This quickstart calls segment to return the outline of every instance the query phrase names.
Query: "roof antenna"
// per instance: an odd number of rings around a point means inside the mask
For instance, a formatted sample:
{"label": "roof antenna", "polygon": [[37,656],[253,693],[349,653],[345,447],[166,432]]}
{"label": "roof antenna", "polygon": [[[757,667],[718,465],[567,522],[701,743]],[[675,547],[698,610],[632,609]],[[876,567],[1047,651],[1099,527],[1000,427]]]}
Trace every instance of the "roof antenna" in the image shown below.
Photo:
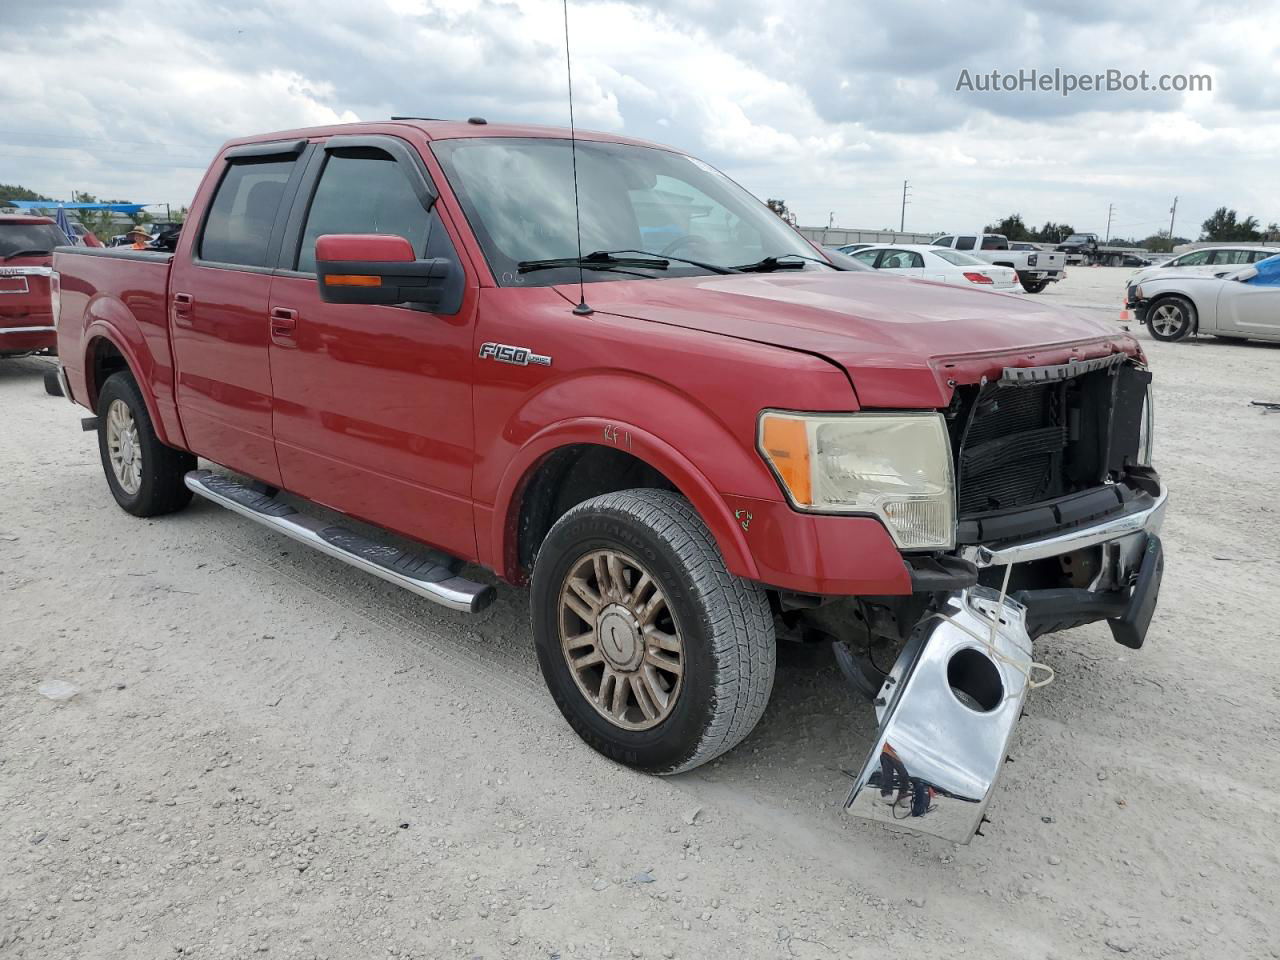
{"label": "roof antenna", "polygon": [[581,262],[582,256],[581,222],[576,159],[576,137],[574,120],[572,78],[569,35],[568,0],[563,0],[566,52],[566,69],[568,80],[569,108],[575,208],[575,220],[579,273],[580,300],[578,305],[574,307],[573,313],[582,316],[591,315],[594,311],[585,301],[584,269]]}

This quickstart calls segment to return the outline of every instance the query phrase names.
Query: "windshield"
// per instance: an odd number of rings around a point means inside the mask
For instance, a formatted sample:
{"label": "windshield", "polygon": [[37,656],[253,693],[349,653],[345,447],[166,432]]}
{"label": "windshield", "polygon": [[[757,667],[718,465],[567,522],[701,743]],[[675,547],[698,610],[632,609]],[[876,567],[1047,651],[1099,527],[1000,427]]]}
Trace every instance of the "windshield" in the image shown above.
{"label": "windshield", "polygon": [[953,250],[943,249],[931,249],[930,252],[936,256],[958,266],[987,266],[986,262],[967,254]]}
{"label": "windshield", "polygon": [[[785,255],[816,257],[820,255],[778,216],[737,185],[701,161],[656,148],[620,144],[577,141],[578,192],[581,209],[581,252],[611,251],[644,252],[701,261],[718,267],[735,267]],[[518,263],[578,256],[579,248],[575,228],[573,166],[569,139],[473,138],[433,142],[432,146],[500,285],[544,285],[578,280],[577,267],[563,267],[519,274]],[[590,281],[625,279],[629,277],[706,275],[706,268],[672,260],[662,272],[630,267],[627,273],[588,269],[584,278]],[[804,263],[804,269],[829,269],[824,265]]]}
{"label": "windshield", "polygon": [[56,225],[49,223],[0,223],[0,258],[6,258],[19,253],[42,254],[51,252],[54,246],[67,244],[70,242]]}

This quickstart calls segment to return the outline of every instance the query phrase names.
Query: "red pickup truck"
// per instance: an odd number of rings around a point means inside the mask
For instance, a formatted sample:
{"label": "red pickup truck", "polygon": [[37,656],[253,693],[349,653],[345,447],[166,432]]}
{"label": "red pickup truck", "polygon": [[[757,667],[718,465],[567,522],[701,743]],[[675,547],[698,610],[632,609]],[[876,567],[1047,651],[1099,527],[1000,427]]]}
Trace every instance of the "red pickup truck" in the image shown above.
{"label": "red pickup truck", "polygon": [[[853,812],[966,841],[979,824],[1023,699],[1038,678],[1033,636],[1104,619],[1122,643],[1141,645],[1158,594],[1165,491],[1151,465],[1150,375],[1135,339],[1106,325],[1013,297],[851,270],[832,261],[724,175],[680,151],[619,137],[536,127],[400,119],[249,137],[225,145],[202,182],[175,253],[59,249],[59,352],[67,395],[94,412],[108,487],[123,509],[144,517],[183,508],[193,493],[446,606],[477,612],[496,590],[470,563],[530,589],[532,627],[542,673],[564,716],[589,745],[624,764],[659,774],[688,770],[734,747],[766,709],[779,641],[830,641],[851,682],[876,702],[881,730],[848,801]],[[359,520],[363,533],[313,516],[311,503]],[[225,469],[197,470],[197,456]]]}
{"label": "red pickup truck", "polygon": [[51,265],[53,247],[71,242],[50,217],[23,214],[0,214],[0,358],[53,350],[56,345],[54,318],[56,292]]}

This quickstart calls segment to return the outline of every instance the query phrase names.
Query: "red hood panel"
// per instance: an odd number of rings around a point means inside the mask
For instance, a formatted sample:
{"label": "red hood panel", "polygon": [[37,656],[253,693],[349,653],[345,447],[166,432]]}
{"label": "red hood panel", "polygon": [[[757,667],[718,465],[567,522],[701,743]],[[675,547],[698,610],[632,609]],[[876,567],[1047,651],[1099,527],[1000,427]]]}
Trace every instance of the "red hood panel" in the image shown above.
{"label": "red hood panel", "polygon": [[[950,401],[949,380],[965,383],[998,374],[1006,366],[1035,366],[1103,355],[1120,350],[1137,354],[1137,342],[1111,324],[1091,319],[1034,299],[969,290],[963,287],[860,272],[804,272],[588,283],[587,301],[594,310],[781,346],[822,356],[847,369],[862,407],[939,407]],[[577,288],[561,287],[560,292],[577,303]]]}

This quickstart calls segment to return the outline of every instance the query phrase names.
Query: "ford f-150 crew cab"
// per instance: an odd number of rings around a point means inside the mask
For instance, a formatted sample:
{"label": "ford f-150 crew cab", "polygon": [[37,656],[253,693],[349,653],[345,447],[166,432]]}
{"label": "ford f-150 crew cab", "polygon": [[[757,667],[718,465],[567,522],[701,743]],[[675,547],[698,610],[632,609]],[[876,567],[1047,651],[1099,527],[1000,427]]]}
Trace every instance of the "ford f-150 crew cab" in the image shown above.
{"label": "ford f-150 crew cab", "polygon": [[1051,283],[1057,282],[1065,277],[1064,256],[1059,253],[1035,249],[1027,250],[1013,248],[1005,236],[999,234],[967,235],[945,235],[934,240],[931,245],[961,251],[998,266],[1005,266],[1014,269],[1024,289],[1033,294],[1041,292]]}
{"label": "ford f-150 crew cab", "polygon": [[[772,689],[776,642],[822,639],[880,712],[881,729],[847,803],[852,812],[967,842],[980,822],[1027,690],[1046,677],[1032,658],[1034,636],[1101,619],[1125,645],[1141,645],[1159,592],[1164,488],[1152,467],[1148,368],[1136,341],[1118,329],[1015,298],[836,267],[767,208],[710,166],[679,151],[613,136],[467,122],[400,120],[271,134],[228,142],[203,180],[174,253],[58,249],[60,374],[69,397],[93,411],[108,488],[123,509],[144,517],[183,508],[193,493],[455,610],[477,611],[494,595],[493,579],[530,586],[532,629],[541,671],[563,715],[589,745],[622,763],[658,774],[688,770],[734,747],[760,719]],[[352,518],[350,523],[318,519],[315,504]]]}

